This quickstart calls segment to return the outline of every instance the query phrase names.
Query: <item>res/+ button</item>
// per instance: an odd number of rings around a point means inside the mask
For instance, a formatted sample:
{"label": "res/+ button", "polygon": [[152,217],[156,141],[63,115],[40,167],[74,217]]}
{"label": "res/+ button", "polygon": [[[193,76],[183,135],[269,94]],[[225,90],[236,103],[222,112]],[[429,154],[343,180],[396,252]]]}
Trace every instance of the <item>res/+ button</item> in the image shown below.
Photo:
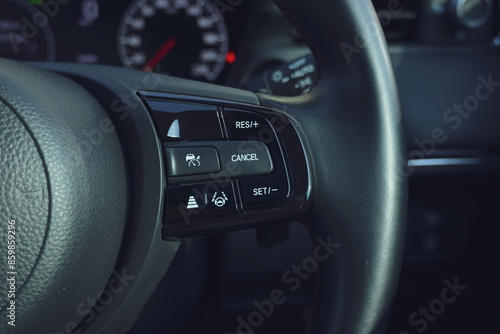
{"label": "res/+ button", "polygon": [[229,134],[229,138],[233,140],[255,140],[264,142],[268,144],[274,140],[275,138],[274,132],[269,123],[264,117],[255,113],[226,109],[224,113],[226,126]]}

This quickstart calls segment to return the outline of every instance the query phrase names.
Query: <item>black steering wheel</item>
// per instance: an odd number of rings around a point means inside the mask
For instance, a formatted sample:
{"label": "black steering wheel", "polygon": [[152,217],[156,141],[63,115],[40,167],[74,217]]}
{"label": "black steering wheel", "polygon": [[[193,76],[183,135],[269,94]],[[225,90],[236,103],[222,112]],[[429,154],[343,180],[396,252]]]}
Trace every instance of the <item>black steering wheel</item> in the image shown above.
{"label": "black steering wheel", "polygon": [[303,35],[312,51],[319,69],[319,81],[311,92],[295,98],[277,97],[142,72],[111,67],[45,63],[32,66],[0,59],[0,167],[1,283],[1,333],[120,333],[129,329],[171,263],[182,239],[225,230],[249,227],[298,217],[308,228],[317,248],[306,265],[312,270],[318,269],[318,286],[308,333],[364,334],[384,332],[399,277],[404,241],[408,184],[403,176],[406,156],[397,91],[385,40],[370,1],[274,0],[281,10]]}

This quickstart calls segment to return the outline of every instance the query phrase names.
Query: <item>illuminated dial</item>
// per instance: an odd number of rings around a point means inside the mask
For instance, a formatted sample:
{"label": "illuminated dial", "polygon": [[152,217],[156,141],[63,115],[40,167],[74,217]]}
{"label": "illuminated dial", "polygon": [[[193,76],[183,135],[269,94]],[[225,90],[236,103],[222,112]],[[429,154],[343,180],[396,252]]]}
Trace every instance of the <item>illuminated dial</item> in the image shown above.
{"label": "illuminated dial", "polygon": [[180,77],[214,81],[220,74],[224,66],[228,49],[228,32],[223,18],[215,6],[209,0],[136,0],[128,7],[121,20],[118,32],[118,49],[121,60],[124,66],[141,70],[159,72]]}

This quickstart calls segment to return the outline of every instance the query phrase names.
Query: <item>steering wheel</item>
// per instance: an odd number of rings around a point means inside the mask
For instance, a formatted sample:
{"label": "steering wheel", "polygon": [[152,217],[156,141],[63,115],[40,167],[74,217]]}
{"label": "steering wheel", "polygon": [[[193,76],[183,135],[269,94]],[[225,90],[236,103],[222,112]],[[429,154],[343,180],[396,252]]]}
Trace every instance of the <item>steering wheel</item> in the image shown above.
{"label": "steering wheel", "polygon": [[317,248],[301,265],[317,273],[318,286],[308,333],[366,334],[384,332],[398,281],[404,244],[407,184],[402,172],[406,158],[398,95],[385,40],[370,1],[274,0],[281,10],[302,34],[312,50],[319,69],[320,80],[311,92],[294,98],[277,97],[137,71],[103,66],[46,63],[33,66],[0,59],[0,167],[1,275],[1,333],[119,333],[129,329],[166,271],[183,239],[225,230],[245,228],[287,219],[299,219],[306,225]]}

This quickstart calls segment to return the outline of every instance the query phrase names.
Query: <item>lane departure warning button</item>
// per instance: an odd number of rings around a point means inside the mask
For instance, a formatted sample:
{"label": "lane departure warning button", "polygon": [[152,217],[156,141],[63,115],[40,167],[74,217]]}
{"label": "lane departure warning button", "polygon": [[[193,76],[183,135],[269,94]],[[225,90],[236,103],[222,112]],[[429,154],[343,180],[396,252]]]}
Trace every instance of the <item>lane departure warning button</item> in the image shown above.
{"label": "lane departure warning button", "polygon": [[236,204],[235,194],[232,182],[225,183],[206,183],[186,185],[170,187],[168,190],[167,201],[166,219],[167,223],[182,223],[189,224],[194,221],[208,217],[216,217],[224,215],[233,214],[238,212]]}

